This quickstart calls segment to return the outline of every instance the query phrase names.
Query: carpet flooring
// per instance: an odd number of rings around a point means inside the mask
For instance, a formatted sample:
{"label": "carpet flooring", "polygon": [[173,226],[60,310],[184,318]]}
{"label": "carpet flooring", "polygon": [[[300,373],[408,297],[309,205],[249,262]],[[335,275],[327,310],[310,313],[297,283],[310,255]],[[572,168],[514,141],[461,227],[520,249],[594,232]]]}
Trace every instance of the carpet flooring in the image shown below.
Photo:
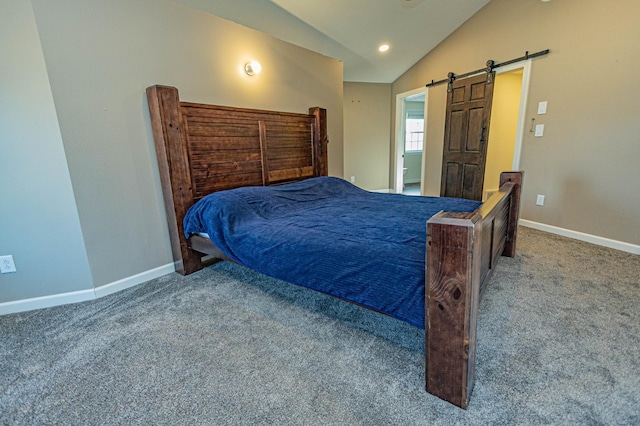
{"label": "carpet flooring", "polygon": [[521,227],[516,258],[502,258],[482,299],[479,313],[476,383],[468,410],[462,410],[424,392],[424,332],[399,321],[305,289],[284,283],[224,261],[184,278],[174,273],[124,291],[92,301],[0,317],[0,425],[123,425],[127,424],[216,425],[294,424],[299,425],[577,424],[640,425],[640,256],[629,254]]}

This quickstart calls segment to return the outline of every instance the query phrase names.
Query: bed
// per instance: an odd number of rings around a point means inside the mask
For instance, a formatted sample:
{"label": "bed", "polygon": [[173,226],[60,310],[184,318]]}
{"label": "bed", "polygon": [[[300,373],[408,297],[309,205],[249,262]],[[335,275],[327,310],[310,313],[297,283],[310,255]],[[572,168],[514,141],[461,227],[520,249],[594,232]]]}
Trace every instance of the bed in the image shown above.
{"label": "bed", "polygon": [[[426,197],[409,197],[398,194],[379,194],[362,190],[341,179],[327,176],[327,112],[318,106],[300,114],[182,102],[176,88],[156,85],[146,90],[176,272],[187,274],[203,269],[203,256],[233,261],[286,281],[305,286],[395,317],[425,330],[425,387],[428,392],[462,408],[467,408],[474,382],[477,317],[480,296],[501,256],[514,256],[515,252],[522,172],[504,172],[500,178],[500,189],[481,205],[466,200],[446,199],[434,201],[446,203],[434,207]],[[409,282],[402,274],[407,267],[405,257],[420,277],[405,293],[385,292],[387,286],[378,284],[389,281]],[[406,213],[417,226],[410,226],[388,246],[390,223],[400,212]],[[270,200],[293,199],[283,230],[269,230],[284,207]],[[351,210],[374,204],[377,210],[346,220],[345,205],[351,201],[355,203]],[[239,206],[260,204],[261,210],[246,213],[234,204],[215,210],[223,202],[235,201]],[[346,235],[364,215],[371,218],[369,224],[352,235]],[[242,228],[236,219],[248,214],[256,227]],[[229,217],[235,220],[219,230],[213,217]],[[320,232],[334,231],[333,241],[320,241]],[[372,297],[365,294],[370,287],[383,289]],[[402,257],[394,257],[399,248],[405,248]],[[335,210],[326,200],[336,198]],[[275,209],[278,215],[269,216],[264,212]],[[344,253],[364,253],[360,258]],[[312,262],[301,263],[313,255]],[[267,249],[258,251],[261,242]]]}

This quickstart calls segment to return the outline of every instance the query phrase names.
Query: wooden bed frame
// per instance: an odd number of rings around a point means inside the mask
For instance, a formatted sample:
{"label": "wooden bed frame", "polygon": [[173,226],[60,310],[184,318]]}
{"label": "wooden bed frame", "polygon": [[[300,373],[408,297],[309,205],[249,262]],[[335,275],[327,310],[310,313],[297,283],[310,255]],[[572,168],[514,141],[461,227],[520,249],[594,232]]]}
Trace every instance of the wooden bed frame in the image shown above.
{"label": "wooden bed frame", "polygon": [[[182,274],[188,274],[203,268],[202,256],[208,255],[221,259],[227,259],[209,239],[198,236],[184,238],[182,221],[188,208],[205,195],[215,191],[251,185],[273,185],[327,175],[327,148],[326,111],[321,108],[310,108],[308,114],[301,114],[228,107],[181,102],[176,88],[156,85],[146,89],[176,271]],[[477,317],[480,295],[501,255],[515,256],[522,172],[506,172],[501,175],[499,191],[472,213],[441,212],[427,221],[425,304],[425,343],[426,391],[463,408],[467,407],[474,382]]]}

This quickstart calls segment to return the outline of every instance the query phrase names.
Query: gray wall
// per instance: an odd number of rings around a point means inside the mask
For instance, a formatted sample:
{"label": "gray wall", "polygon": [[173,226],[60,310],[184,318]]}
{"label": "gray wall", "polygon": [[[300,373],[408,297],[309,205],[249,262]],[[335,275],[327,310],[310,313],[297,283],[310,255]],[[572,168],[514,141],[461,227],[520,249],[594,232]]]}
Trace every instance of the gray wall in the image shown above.
{"label": "gray wall", "polygon": [[367,190],[373,190],[388,189],[389,164],[388,157],[390,126],[389,118],[390,111],[391,85],[384,83],[364,83],[344,82],[344,176],[348,179],[354,175],[356,179],[355,184]]}
{"label": "gray wall", "polygon": [[[2,216],[10,218],[11,238],[7,240],[3,224],[0,254],[15,254],[19,273],[0,277],[3,282],[10,279],[15,283],[9,295],[2,285],[0,302],[101,287],[171,263],[172,259],[144,89],[154,83],[176,86],[184,100],[234,106],[302,112],[313,106],[327,107],[329,128],[329,173],[343,176],[342,133],[342,63],[171,0],[58,0],[2,0],[2,56],[10,59],[9,79],[2,78],[2,107],[12,112],[1,131],[2,144],[15,144],[15,167],[2,168],[2,181],[9,183],[11,197],[2,200]],[[263,72],[252,79],[242,72],[243,64],[252,59],[262,62]],[[36,67],[24,62],[33,56]],[[31,278],[37,268],[41,278]],[[67,271],[62,279],[57,269]]]}
{"label": "gray wall", "polygon": [[63,146],[31,3],[23,0],[0,0],[0,50],[2,54],[0,75],[0,255],[13,254],[18,273],[0,275],[0,303],[61,293],[91,290],[93,286]]}

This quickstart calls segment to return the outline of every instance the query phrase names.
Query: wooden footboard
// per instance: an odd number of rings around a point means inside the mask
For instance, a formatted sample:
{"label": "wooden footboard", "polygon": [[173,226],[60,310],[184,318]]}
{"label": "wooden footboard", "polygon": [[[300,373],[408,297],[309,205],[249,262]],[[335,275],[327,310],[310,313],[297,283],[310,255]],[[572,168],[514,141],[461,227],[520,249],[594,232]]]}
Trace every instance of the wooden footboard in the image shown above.
{"label": "wooden footboard", "polygon": [[426,391],[463,408],[467,407],[474,383],[477,317],[480,296],[501,255],[514,257],[523,172],[506,172],[501,175],[500,189],[476,211],[468,213],[441,212],[427,221],[427,239],[425,305],[425,331]]}

